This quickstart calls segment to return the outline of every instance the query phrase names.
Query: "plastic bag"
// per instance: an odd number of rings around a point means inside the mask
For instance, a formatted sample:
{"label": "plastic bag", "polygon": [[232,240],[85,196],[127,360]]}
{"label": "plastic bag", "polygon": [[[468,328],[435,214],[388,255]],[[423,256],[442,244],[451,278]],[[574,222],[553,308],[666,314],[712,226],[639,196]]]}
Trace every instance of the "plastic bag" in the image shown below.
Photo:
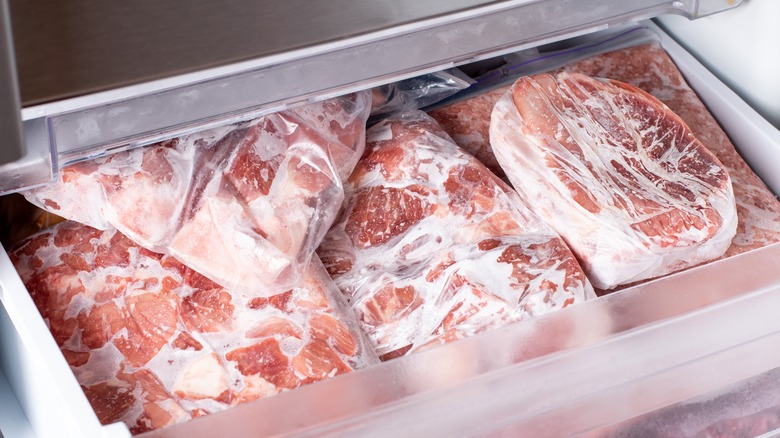
{"label": "plastic bag", "polygon": [[600,32],[595,35],[586,35],[567,41],[568,47],[562,48],[553,45],[530,49],[506,55],[501,59],[502,65],[477,75],[470,87],[427,109],[430,115],[440,123],[443,128],[459,146],[476,157],[500,178],[505,179],[505,174],[495,157],[491,147],[489,138],[490,116],[494,105],[518,77],[554,69],[583,58],[626,47],[657,41],[657,36],[647,28],[632,24],[625,26],[619,26],[607,32]]}
{"label": "plastic bag", "polygon": [[469,87],[474,81],[466,75],[457,69],[448,69],[443,71],[426,74],[381,86],[372,89],[373,99],[370,121],[370,125],[390,115],[423,108],[432,105]]}
{"label": "plastic bag", "polygon": [[365,124],[370,104],[370,93],[365,91],[263,116],[253,121],[226,126],[72,165],[62,170],[58,182],[24,193],[30,201],[57,214],[100,229],[115,228],[145,248],[173,256],[191,268],[230,290],[270,295],[288,290],[299,282],[315,249],[334,220],[343,199],[342,180],[349,175],[364,149]]}
{"label": "plastic bag", "polygon": [[9,255],[102,424],[124,421],[134,434],[155,429],[324,379],[378,362],[357,328],[355,319],[315,255],[300,285],[284,293],[266,298],[225,290],[173,259],[141,248],[115,230],[101,231],[69,220],[29,238]]}
{"label": "plastic bag", "polygon": [[522,78],[496,103],[491,117],[490,138],[496,157],[516,189],[544,220],[560,233],[577,256],[595,287],[607,289],[623,284],[663,275],[720,257],[728,248],[737,228],[735,200],[728,172],[715,156],[698,141],[680,118],[654,97],[630,85],[612,80],[598,81],[582,74],[560,73],[556,75],[543,74]]}
{"label": "plastic bag", "polygon": [[551,311],[595,296],[579,265],[561,238],[529,209],[516,194],[475,159],[458,148],[433,120],[422,111],[393,116],[368,129],[367,150],[345,187],[346,197],[343,213],[317,251],[339,288],[345,293],[378,354],[385,360],[467,336],[517,320]]}

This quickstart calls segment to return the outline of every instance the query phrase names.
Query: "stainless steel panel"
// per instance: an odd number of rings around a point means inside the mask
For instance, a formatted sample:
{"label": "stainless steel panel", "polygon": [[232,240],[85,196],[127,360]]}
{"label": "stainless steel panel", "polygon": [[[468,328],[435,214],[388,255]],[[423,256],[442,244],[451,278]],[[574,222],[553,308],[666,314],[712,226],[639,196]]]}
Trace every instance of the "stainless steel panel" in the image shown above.
{"label": "stainless steel panel", "polygon": [[493,0],[333,0],[323,1],[301,0],[269,0],[259,1],[237,0],[143,0],[123,1],[57,0],[11,0],[22,100],[25,106],[79,95],[287,51],[314,44],[337,40],[481,5],[500,2]]}
{"label": "stainless steel panel", "polygon": [[0,150],[0,164],[17,160],[24,155],[24,139],[22,128],[20,112],[21,108],[17,82],[16,69],[14,59],[13,41],[7,0],[0,0],[0,136],[3,140]]}

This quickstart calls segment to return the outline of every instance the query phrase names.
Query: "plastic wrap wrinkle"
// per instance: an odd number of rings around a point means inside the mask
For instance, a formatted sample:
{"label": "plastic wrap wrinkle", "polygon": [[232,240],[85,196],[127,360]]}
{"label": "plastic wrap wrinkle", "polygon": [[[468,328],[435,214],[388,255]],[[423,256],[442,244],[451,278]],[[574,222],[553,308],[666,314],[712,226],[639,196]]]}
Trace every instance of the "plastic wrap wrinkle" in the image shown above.
{"label": "plastic wrap wrinkle", "polygon": [[24,194],[30,201],[61,216],[101,229],[115,228],[145,248],[170,255],[214,281],[232,290],[270,295],[282,292],[296,285],[305,273],[312,254],[334,220],[343,199],[342,181],[348,177],[365,147],[365,124],[370,107],[370,92],[366,91],[267,115],[253,121],[218,128],[69,166],[62,170],[59,181]]}
{"label": "plastic wrap wrinkle", "polygon": [[342,214],[319,248],[318,253],[339,287],[346,294],[364,329],[379,355],[387,359],[460,338],[530,316],[561,308],[593,296],[592,288],[564,242],[527,207],[514,192],[474,158],[458,148],[433,119],[421,112],[411,112],[384,120],[369,130],[367,149],[345,187],[346,198]]}
{"label": "plastic wrap wrinkle", "polygon": [[226,290],[167,255],[156,254],[138,246],[116,231],[100,231],[68,220],[28,239],[11,251],[10,257],[103,425],[123,420],[134,434],[158,428],[340,374],[378,362],[364,339],[349,308],[315,256],[300,285],[283,293],[265,297]]}
{"label": "plastic wrap wrinkle", "polygon": [[519,79],[496,104],[491,119],[491,139],[493,150],[514,186],[564,238],[577,256],[594,286],[607,289],[622,284],[662,275],[720,257],[726,250],[738,226],[730,178],[724,167],[693,135],[683,121],[653,97],[630,85],[612,80],[598,81],[581,74],[560,73],[556,75],[543,74]]}

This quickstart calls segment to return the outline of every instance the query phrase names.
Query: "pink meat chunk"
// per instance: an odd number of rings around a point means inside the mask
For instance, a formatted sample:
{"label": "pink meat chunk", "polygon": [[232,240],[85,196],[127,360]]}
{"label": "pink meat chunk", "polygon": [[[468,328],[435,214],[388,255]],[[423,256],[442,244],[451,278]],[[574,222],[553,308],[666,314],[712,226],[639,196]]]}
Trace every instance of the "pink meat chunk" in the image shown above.
{"label": "pink meat chunk", "polygon": [[369,92],[361,92],[266,115],[251,121],[213,129],[64,167],[58,182],[25,193],[30,201],[58,215],[101,229],[115,228],[138,244],[150,250],[173,256],[202,275],[231,290],[276,294],[289,289],[299,282],[315,249],[334,220],[343,197],[342,180],[347,178],[365,147],[365,124],[369,110]]}
{"label": "pink meat chunk", "polygon": [[465,337],[518,320],[565,307],[593,296],[593,291],[582,270],[563,240],[534,214],[511,189],[474,158],[457,147],[432,118],[421,112],[413,112],[384,120],[369,130],[367,149],[347,183],[344,211],[319,248],[318,253],[339,287],[346,294],[366,333],[380,357],[385,360]]}
{"label": "pink meat chunk", "polygon": [[223,288],[171,257],[146,250],[115,230],[102,231],[67,220],[20,243],[9,255],[102,424],[124,421],[134,434],[159,428],[341,374],[378,361],[360,332],[356,321],[318,259],[314,259],[301,284],[285,292],[267,297],[240,293]]}

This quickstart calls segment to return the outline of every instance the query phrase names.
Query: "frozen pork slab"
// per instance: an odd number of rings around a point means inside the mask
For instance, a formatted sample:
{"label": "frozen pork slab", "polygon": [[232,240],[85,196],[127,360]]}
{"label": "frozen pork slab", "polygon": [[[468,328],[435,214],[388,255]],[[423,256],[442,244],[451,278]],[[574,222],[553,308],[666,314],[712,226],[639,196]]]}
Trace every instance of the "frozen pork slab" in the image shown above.
{"label": "frozen pork slab", "polygon": [[224,289],[169,256],[157,254],[138,246],[117,231],[102,231],[68,220],[27,239],[10,252],[11,259],[102,424],[124,421],[135,434],[228,408],[237,404],[282,392],[377,362],[373,352],[363,341],[355,320],[316,256],[299,286],[271,297],[249,296]]}
{"label": "frozen pork slab", "polygon": [[317,251],[336,283],[347,296],[372,344],[384,360],[467,336],[523,318],[559,309],[593,296],[592,289],[572,254],[560,237],[534,215],[513,191],[474,158],[458,148],[433,119],[421,112],[413,112],[383,120],[368,131],[367,149],[345,187],[346,199],[341,217]]}
{"label": "frozen pork slab", "polygon": [[[718,123],[686,81],[670,57],[660,45],[652,43],[622,49],[589,57],[569,64],[558,71],[577,72],[596,77],[614,79],[629,83],[649,93],[660,100],[685,121],[695,135],[719,160],[726,168],[731,179],[737,206],[738,225],[737,232],[724,256],[728,257],[775,243],[780,242],[780,202],[745,162]],[[489,128],[490,114],[496,101],[505,93],[509,86],[505,86],[433,111],[431,115],[439,121],[446,132],[462,147],[474,155],[499,175],[504,173],[495,170],[497,163],[489,144]]]}
{"label": "frozen pork slab", "polygon": [[636,87],[614,80],[597,80],[578,73],[560,73],[556,75],[544,74],[520,78],[496,104],[492,113],[490,133],[493,150],[515,188],[555,230],[561,234],[577,256],[593,284],[604,289],[662,275],[720,257],[729,246],[737,226],[735,202],[728,172],[712,153],[701,144],[682,120],[660,101]]}
{"label": "frozen pork slab", "polygon": [[310,258],[334,220],[343,197],[342,181],[349,176],[365,146],[365,124],[370,107],[370,92],[361,92],[264,116],[252,121],[214,129],[73,165],[62,169],[58,182],[26,193],[30,201],[57,214],[100,229],[115,228],[146,249],[174,256],[184,264],[230,290],[275,294],[290,289],[304,274]]}
{"label": "frozen pork slab", "polygon": [[738,222],[737,233],[724,256],[728,257],[775,243],[780,242],[780,202],[742,158],[716,120],[689,85],[667,53],[657,44],[649,44],[624,49],[588,58],[566,66],[562,70],[600,77],[605,77],[627,82],[651,94],[663,102],[685,121],[695,135],[720,161],[726,168],[731,178],[737,206]]}

